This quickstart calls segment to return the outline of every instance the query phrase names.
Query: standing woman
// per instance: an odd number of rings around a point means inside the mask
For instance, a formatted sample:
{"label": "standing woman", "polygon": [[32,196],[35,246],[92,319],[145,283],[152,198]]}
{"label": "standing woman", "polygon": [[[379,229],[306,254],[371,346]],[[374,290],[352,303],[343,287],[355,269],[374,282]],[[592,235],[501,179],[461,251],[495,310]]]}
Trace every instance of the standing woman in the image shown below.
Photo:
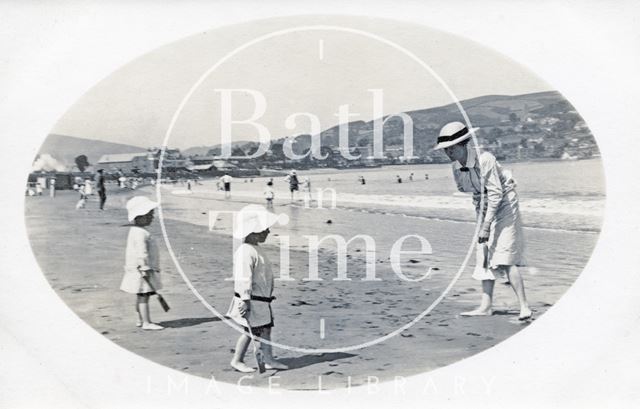
{"label": "standing woman", "polygon": [[[516,184],[509,171],[504,170],[497,161],[494,155],[488,152],[476,153],[476,149],[468,144],[475,129],[470,130],[461,122],[452,122],[445,125],[441,130],[434,150],[442,149],[452,162],[454,178],[459,191],[473,194],[473,200],[481,225],[477,242],[488,244],[488,266],[494,274],[505,274],[514,290],[520,305],[520,320],[529,319],[532,315],[526,299],[523,280],[517,266],[524,264],[523,252],[524,247],[518,197],[515,190]],[[492,301],[495,279],[482,279],[482,302],[477,309],[462,313],[463,316],[486,316],[492,314]],[[485,203],[484,209],[480,209],[483,185],[484,185]]]}

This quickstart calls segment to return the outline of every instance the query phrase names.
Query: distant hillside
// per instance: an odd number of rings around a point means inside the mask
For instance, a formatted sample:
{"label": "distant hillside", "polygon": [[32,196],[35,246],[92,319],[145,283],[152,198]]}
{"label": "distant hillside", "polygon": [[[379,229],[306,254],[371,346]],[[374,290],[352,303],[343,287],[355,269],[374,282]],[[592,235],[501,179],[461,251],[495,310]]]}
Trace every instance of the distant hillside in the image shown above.
{"label": "distant hillside", "polygon": [[204,156],[214,147],[212,146],[194,146],[196,147],[192,147],[182,150],[182,154],[186,156]]}
{"label": "distant hillside", "polygon": [[[473,126],[481,128],[475,133],[480,144],[501,159],[514,160],[576,158],[586,158],[599,155],[598,148],[594,138],[584,121],[567,100],[556,90],[522,95],[488,95],[460,101]],[[449,121],[465,121],[456,103],[443,106],[405,112],[413,119],[414,154],[422,163],[448,162],[443,152],[432,150],[441,127]],[[48,136],[39,153],[48,154],[70,166],[78,155],[87,155],[90,163],[95,164],[102,154],[142,152],[147,148],[52,134]],[[287,166],[350,166],[359,162],[355,161],[345,162],[337,152],[339,141],[338,125],[321,131],[321,141],[323,155],[330,153],[328,160],[318,163],[313,160],[287,161],[283,153],[284,138],[271,141],[271,149],[268,154],[254,161],[256,166],[268,165]],[[403,122],[397,115],[385,122],[383,137],[386,160],[377,163],[400,163],[398,156],[402,154],[403,134]],[[374,121],[355,121],[348,124],[349,146],[355,154],[360,153],[364,159],[372,153]],[[234,141],[232,154],[236,156],[256,152],[257,142]],[[311,135],[301,135],[296,138],[293,149],[298,155],[307,152],[311,143]],[[191,147],[181,152],[186,157],[212,154],[209,150],[216,149],[221,145]]]}
{"label": "distant hillside", "polygon": [[39,151],[39,154],[48,154],[57,160],[64,163],[68,166],[72,166],[76,157],[80,155],[86,155],[90,164],[95,164],[103,154],[131,153],[136,152],[144,152],[146,148],[136,146],[86,139],[63,135],[53,134],[49,134],[45,140]]}
{"label": "distant hillside", "polygon": [[[542,92],[512,96],[508,95],[487,95],[460,101],[470,119],[473,126],[486,128],[504,125],[504,121],[509,121],[511,114],[515,114],[519,119],[534,115],[555,115],[560,110],[573,109],[567,100],[557,91]],[[439,129],[446,123],[452,121],[464,121],[456,103],[448,105],[405,112],[414,120],[414,128],[415,142],[417,146],[427,149],[434,145]],[[373,121],[366,122],[361,120],[349,122],[350,146],[356,146],[361,139],[367,139],[372,143],[370,132],[373,128]],[[322,146],[331,147],[338,147],[338,125],[321,131]],[[385,126],[384,139],[385,144],[399,143],[401,136],[399,127],[390,124]],[[186,155],[205,155],[209,149],[217,148],[221,145],[191,147],[182,152]],[[310,144],[310,137],[300,136],[296,140],[296,150],[303,152],[307,150]],[[234,141],[233,146],[240,146],[246,151],[254,151],[257,143],[253,142]],[[286,138],[271,141],[273,145],[282,144]],[[393,121],[397,126],[398,120]]]}
{"label": "distant hillside", "polygon": [[[476,133],[479,143],[502,159],[517,160],[575,158],[586,158],[599,155],[598,148],[594,138],[584,121],[569,102],[557,90],[512,96],[506,95],[488,95],[460,101],[473,126],[481,128]],[[405,112],[413,120],[414,152],[423,163],[448,162],[446,156],[440,151],[433,151],[440,128],[445,124],[452,121],[465,122],[457,103],[443,106]],[[369,155],[373,144],[374,121],[355,121],[348,124],[349,146],[353,152]],[[391,163],[397,162],[396,154],[403,145],[403,122],[397,115],[385,122],[383,133],[384,148]],[[339,127],[336,125],[321,132],[321,142],[323,149],[335,149],[339,144]],[[311,143],[309,134],[296,137],[294,152],[298,154],[307,152]],[[284,139],[272,140],[272,158],[284,165],[281,151]],[[246,152],[254,151],[257,143],[249,143],[240,148]],[[336,158],[334,165],[350,166],[354,161],[349,162]]]}

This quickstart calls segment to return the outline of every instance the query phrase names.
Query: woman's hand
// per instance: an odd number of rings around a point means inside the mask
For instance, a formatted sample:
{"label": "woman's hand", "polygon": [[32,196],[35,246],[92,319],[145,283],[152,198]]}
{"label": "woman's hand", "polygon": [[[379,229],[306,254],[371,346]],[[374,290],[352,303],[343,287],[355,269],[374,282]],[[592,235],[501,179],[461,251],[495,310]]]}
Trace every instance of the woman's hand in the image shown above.
{"label": "woman's hand", "polygon": [[250,301],[248,300],[241,300],[239,306],[238,306],[240,314],[242,317],[246,317],[248,314],[250,310]]}
{"label": "woman's hand", "polygon": [[489,237],[489,232],[485,231],[480,231],[478,238],[478,243],[484,243],[488,241]]}

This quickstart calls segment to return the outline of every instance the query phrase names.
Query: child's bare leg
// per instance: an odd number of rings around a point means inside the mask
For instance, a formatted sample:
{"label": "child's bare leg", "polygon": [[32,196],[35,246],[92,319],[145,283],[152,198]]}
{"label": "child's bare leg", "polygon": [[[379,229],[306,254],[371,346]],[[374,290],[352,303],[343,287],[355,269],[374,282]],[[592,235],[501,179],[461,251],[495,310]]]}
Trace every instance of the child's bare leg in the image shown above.
{"label": "child's bare leg", "polygon": [[249,366],[244,363],[244,357],[251,341],[251,339],[249,335],[245,333],[240,336],[236,344],[234,355],[230,363],[233,368],[241,372],[247,373],[256,371],[255,369]]}
{"label": "child's bare leg", "polygon": [[160,330],[165,328],[161,326],[152,322],[151,323],[149,308],[149,294],[138,294],[137,297],[138,304],[137,307],[137,311],[138,311],[142,321],[142,328],[146,330]]}
{"label": "child's bare leg", "polygon": [[137,315],[136,325],[137,327],[141,327],[143,323],[143,318],[141,314],[140,308],[139,306],[140,302],[139,300],[140,296],[137,295],[136,297],[135,308]]}
{"label": "child's bare leg", "polygon": [[[288,366],[274,359],[272,351],[272,345],[262,342],[261,345],[265,358],[265,365],[266,369],[275,369],[284,370],[288,369]],[[262,333],[261,337],[267,341],[270,341],[271,328],[265,328]]]}
{"label": "child's bare leg", "polygon": [[528,304],[525,293],[524,285],[524,281],[517,267],[518,266],[507,266],[507,276],[512,287],[518,299],[520,307],[520,312],[519,319],[524,320],[529,318],[532,316],[532,312]]}
{"label": "child's bare leg", "polygon": [[479,307],[474,310],[461,313],[460,315],[465,316],[487,316],[492,315],[492,297],[494,288],[495,280],[482,280],[482,290],[481,303]]}

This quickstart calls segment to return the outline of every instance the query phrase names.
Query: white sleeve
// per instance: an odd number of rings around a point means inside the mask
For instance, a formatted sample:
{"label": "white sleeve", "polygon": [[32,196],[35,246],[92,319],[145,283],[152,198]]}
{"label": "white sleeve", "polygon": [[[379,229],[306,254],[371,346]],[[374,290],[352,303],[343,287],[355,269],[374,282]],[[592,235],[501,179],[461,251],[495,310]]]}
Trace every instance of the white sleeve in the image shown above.
{"label": "white sleeve", "polygon": [[233,266],[234,276],[234,291],[238,294],[242,300],[249,300],[251,296],[251,292],[253,279],[253,273],[257,260],[256,251],[251,246],[243,244],[238,249],[234,255],[234,262]]}
{"label": "white sleeve", "polygon": [[148,243],[150,236],[145,230],[141,229],[132,230],[129,236],[129,244],[133,250],[134,258],[134,263],[139,269],[144,271],[147,270],[152,269],[149,262],[149,243]]}
{"label": "white sleeve", "polygon": [[486,195],[486,210],[482,227],[482,231],[489,232],[491,224],[495,217],[499,205],[503,197],[503,190],[499,175],[495,156],[488,152],[483,152],[480,158],[480,165],[482,177],[487,194]]}

